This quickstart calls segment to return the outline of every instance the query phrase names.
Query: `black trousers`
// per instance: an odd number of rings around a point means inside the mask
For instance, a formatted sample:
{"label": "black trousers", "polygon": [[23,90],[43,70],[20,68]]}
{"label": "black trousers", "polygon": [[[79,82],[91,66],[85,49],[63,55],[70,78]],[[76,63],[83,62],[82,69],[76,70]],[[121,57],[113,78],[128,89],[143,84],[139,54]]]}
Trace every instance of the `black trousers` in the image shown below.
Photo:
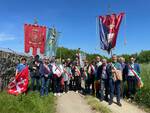
{"label": "black trousers", "polygon": [[128,91],[127,89],[128,94],[127,92],[128,96],[127,94],[128,97],[134,96],[136,92],[136,88],[137,80],[135,76],[128,76],[127,79]]}
{"label": "black trousers", "polygon": [[53,77],[53,88],[54,86],[53,90],[54,88],[54,93],[60,93],[61,87],[61,77]]}
{"label": "black trousers", "polygon": [[91,84],[92,86],[92,94],[95,94],[94,81],[94,77],[90,77],[92,78],[88,78],[88,86],[90,89]]}
{"label": "black trousers", "polygon": [[64,92],[68,92],[68,81],[64,81]]}
{"label": "black trousers", "polygon": [[75,91],[80,90],[81,90],[81,76],[75,76],[74,80],[75,78]]}

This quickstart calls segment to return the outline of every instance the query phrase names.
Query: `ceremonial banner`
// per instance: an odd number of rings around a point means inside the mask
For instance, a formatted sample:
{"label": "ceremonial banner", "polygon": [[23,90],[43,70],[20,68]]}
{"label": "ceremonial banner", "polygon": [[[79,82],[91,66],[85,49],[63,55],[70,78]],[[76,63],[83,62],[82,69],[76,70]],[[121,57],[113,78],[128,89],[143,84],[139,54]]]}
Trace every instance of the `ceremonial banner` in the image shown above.
{"label": "ceremonial banner", "polygon": [[45,55],[49,57],[56,56],[56,53],[58,45],[58,36],[59,34],[54,27],[52,28],[47,29],[47,34],[45,48]]}
{"label": "ceremonial banner", "polygon": [[40,53],[43,54],[44,54],[45,47],[46,33],[46,27],[44,26],[38,26],[37,24],[33,25],[29,24],[25,24],[24,27],[25,43],[25,52],[28,53],[29,53],[31,47],[33,51],[32,50],[32,55],[35,55],[33,56],[37,55],[37,51],[38,47],[40,49]]}
{"label": "ceremonial banner", "polygon": [[106,50],[109,54],[111,50],[111,49],[115,47],[118,33],[120,24],[124,15],[124,13],[120,13],[119,15],[114,14],[103,16],[99,16],[99,30],[100,28],[99,32],[100,36],[101,49]]}
{"label": "ceremonial banner", "polygon": [[7,90],[9,94],[17,95],[27,91],[28,85],[29,80],[28,82],[29,71],[27,66],[25,69],[24,69],[19,73],[18,74],[13,81],[9,83],[8,88],[8,90]]}

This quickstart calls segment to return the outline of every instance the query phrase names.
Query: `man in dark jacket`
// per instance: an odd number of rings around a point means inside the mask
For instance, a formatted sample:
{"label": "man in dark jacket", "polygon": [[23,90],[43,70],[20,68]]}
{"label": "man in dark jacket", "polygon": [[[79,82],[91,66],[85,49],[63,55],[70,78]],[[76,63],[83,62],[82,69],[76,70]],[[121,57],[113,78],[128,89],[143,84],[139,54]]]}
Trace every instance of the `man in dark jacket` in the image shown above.
{"label": "man in dark jacket", "polygon": [[[108,86],[109,88],[108,84],[109,86],[108,82],[109,84],[108,80],[108,76],[106,72],[107,62],[107,60],[106,59],[102,59],[102,65],[98,67],[97,74],[97,79],[99,80],[100,84],[100,100],[103,101],[105,99],[107,101],[108,101]],[[105,90],[105,98],[104,97],[104,88]]]}
{"label": "man in dark jacket", "polygon": [[39,71],[40,65],[39,57],[40,56],[36,55],[33,62],[31,59],[30,63],[31,62],[29,65],[30,72],[31,82],[31,90],[35,91],[34,90],[35,82],[36,80],[36,90],[39,91],[40,83],[40,75]]}
{"label": "man in dark jacket", "polygon": [[[132,99],[133,97],[134,99],[134,95],[136,94],[136,87],[138,82],[136,76],[135,75],[136,73],[138,77],[140,73],[140,67],[138,63],[135,63],[135,58],[133,57],[130,58],[130,62],[127,66],[126,64],[125,71],[127,78],[127,83],[128,87],[127,96]],[[132,72],[135,71],[135,73]]]}

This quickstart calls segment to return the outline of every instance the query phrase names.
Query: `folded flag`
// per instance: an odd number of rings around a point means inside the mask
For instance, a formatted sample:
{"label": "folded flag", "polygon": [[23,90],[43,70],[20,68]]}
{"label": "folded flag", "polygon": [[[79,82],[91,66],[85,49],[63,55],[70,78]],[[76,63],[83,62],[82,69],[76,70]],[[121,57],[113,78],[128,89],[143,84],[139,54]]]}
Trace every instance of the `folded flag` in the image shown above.
{"label": "folded flag", "polygon": [[29,72],[28,67],[25,67],[21,72],[17,74],[17,75],[13,81],[9,83],[7,92],[10,94],[18,96],[16,95],[18,95],[27,91],[28,85],[29,80],[28,79]]}

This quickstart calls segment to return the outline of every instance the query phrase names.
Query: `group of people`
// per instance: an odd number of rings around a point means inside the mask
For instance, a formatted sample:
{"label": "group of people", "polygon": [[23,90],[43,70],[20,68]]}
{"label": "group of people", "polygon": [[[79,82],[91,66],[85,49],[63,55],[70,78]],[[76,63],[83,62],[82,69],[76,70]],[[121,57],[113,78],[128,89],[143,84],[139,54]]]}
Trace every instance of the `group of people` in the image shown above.
{"label": "group of people", "polygon": [[[117,103],[117,105],[122,106],[120,99],[122,97],[127,97],[132,99],[136,93],[137,87],[137,82],[138,82],[134,72],[135,70],[139,75],[140,73],[140,67],[138,63],[135,63],[136,58],[132,57],[130,58],[130,62],[126,63],[125,64],[125,59],[122,57],[116,58],[118,57],[114,54],[112,57],[111,61],[108,62],[107,59],[101,59],[98,55],[91,63],[84,59],[84,66],[80,66],[80,60],[71,61],[70,57],[66,60],[62,60],[62,62],[54,57],[50,59],[46,57],[45,57],[41,60],[40,60],[38,55],[36,55],[34,59],[30,59],[28,65],[30,72],[31,83],[30,86],[31,90],[35,90],[40,91],[40,96],[48,95],[49,91],[53,91],[53,92],[55,96],[59,96],[63,93],[68,93],[69,90],[74,90],[76,93],[81,92],[85,94],[92,94],[97,96],[101,101],[106,100],[109,104],[110,106],[113,102],[113,98],[115,94],[116,95]],[[22,70],[27,64],[25,58],[22,58],[22,63],[18,65],[16,70],[16,74]],[[127,83],[127,90],[125,90],[125,83]]]}

